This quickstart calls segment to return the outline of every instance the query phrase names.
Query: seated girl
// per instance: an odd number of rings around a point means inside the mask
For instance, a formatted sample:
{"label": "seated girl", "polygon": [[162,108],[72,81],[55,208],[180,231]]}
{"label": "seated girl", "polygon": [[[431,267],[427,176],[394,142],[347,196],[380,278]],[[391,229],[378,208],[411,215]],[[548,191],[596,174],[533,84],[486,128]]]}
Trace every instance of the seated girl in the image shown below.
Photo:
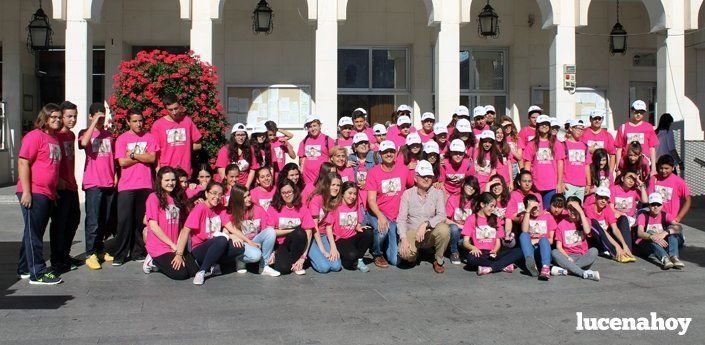
{"label": "seated girl", "polygon": [[582,208],[578,197],[574,196],[568,199],[567,205],[568,215],[558,222],[555,237],[555,248],[552,252],[553,259],[558,266],[554,266],[552,270],[552,275],[564,275],[568,272],[584,279],[588,279],[599,281],[600,277],[599,272],[588,269],[594,263],[598,256],[598,250],[593,247],[588,249],[586,237],[590,236],[591,230],[589,221]]}

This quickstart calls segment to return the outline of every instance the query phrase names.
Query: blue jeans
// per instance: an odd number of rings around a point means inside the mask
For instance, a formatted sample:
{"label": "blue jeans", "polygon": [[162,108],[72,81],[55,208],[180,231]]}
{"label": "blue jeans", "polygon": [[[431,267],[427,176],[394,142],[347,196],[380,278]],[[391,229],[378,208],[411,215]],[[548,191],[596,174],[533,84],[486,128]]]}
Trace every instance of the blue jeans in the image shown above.
{"label": "blue jeans", "polygon": [[544,209],[547,210],[550,208],[550,201],[552,197],[556,194],[556,190],[554,188],[553,190],[541,191],[540,192],[541,197],[542,195],[542,200]]}
{"label": "blue jeans", "polygon": [[550,265],[551,259],[551,247],[548,239],[544,237],[540,239],[538,243],[534,246],[531,242],[531,238],[530,233],[522,232],[519,237],[520,246],[525,258],[532,257],[536,258],[539,257],[542,266],[546,266]]}
{"label": "blue jeans", "polygon": [[104,244],[103,240],[105,236],[106,226],[111,211],[112,203],[116,193],[115,188],[104,188],[94,187],[85,190],[85,208],[86,212],[85,221],[85,240],[86,250],[85,255],[88,257],[95,253],[104,251]]}
{"label": "blue jeans", "polygon": [[[46,272],[46,266],[43,255],[43,237],[52,212],[55,202],[45,195],[37,193],[31,193],[32,201],[31,208],[26,208],[20,205],[24,223],[23,236],[20,249],[18,265],[18,274],[29,273],[31,280],[36,280]],[[17,193],[18,200],[21,200],[22,193]]]}
{"label": "blue jeans", "polygon": [[242,260],[245,263],[251,263],[260,262],[260,268],[263,268],[271,255],[273,251],[276,235],[275,230],[270,227],[259,233],[252,239],[252,241],[261,245],[261,248],[254,247],[245,243],[244,248],[244,252],[238,259]]}
{"label": "blue jeans", "polygon": [[[369,212],[367,222],[373,228],[374,242],[373,241],[372,256],[377,257],[386,254],[387,260],[391,265],[396,266],[398,262],[397,226],[395,221],[388,220],[389,228],[385,233],[381,233],[378,228],[378,219]],[[383,248],[386,249],[383,254]],[[386,248],[384,247],[386,242]]]}
{"label": "blue jeans", "polygon": [[78,192],[69,190],[57,190],[58,201],[52,212],[49,228],[50,234],[51,259],[52,266],[59,267],[63,265],[69,265],[71,261],[70,251],[75,234],[80,223],[80,206]]}
{"label": "blue jeans", "polygon": [[[315,240],[312,239],[308,255],[312,268],[316,271],[320,273],[327,273],[332,271],[336,272],[342,270],[342,265],[340,257],[334,261],[329,261],[329,259],[325,257]],[[330,245],[326,235],[320,235],[321,241],[326,251],[330,251]]]}
{"label": "blue jeans", "polygon": [[463,242],[462,241],[461,233],[462,229],[457,225],[453,224],[450,224],[450,232],[451,230],[450,236],[451,234],[450,243],[450,250],[451,254],[460,252],[458,250],[458,245]]}
{"label": "blue jeans", "polygon": [[651,241],[648,241],[651,252],[660,260],[666,255],[671,256],[679,256],[679,250],[684,244],[684,240],[683,236],[680,232],[679,234],[672,234],[667,236],[666,240],[668,243],[668,247],[664,248],[657,244]]}

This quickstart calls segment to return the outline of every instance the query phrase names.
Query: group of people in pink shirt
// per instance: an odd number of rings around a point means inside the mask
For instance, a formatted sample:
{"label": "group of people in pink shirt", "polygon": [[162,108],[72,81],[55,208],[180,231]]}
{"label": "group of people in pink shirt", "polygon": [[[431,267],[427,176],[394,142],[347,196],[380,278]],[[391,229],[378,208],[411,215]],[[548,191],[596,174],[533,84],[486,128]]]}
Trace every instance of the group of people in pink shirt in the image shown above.
{"label": "group of people in pink shirt", "polygon": [[[519,269],[544,281],[552,275],[576,275],[585,279],[600,280],[599,272],[591,268],[599,254],[623,263],[636,261],[636,254],[652,259],[664,269],[685,267],[678,254],[684,242],[680,223],[691,206],[690,191],[684,180],[674,173],[675,161],[670,154],[655,157],[659,141],[652,125],[643,121],[647,109],[644,101],[633,102],[629,121],[618,127],[616,137],[603,128],[604,112],[593,111],[588,124],[574,118],[562,125],[534,105],[527,112],[528,124],[519,131],[510,116],[499,116],[493,106],[458,107],[448,125],[439,123],[430,111],[420,115],[420,128],[413,127],[413,108],[403,104],[392,114],[391,123],[369,125],[367,113],[362,107],[339,119],[336,139],[323,134],[321,119],[312,115],[305,120],[306,135],[294,148],[292,134],[271,121],[249,127],[240,123],[233,125],[228,142],[219,150],[213,167],[191,161],[201,146],[201,133],[174,95],[162,97],[167,114],[145,129],[145,120],[138,108],[127,111],[124,127],[128,129],[114,140],[105,122],[105,108],[96,102],[89,109],[89,127],[74,135],[78,107],[69,102],[45,105],[37,117],[34,130],[23,137],[19,158],[17,193],[25,224],[17,275],[33,284],[53,285],[62,282],[60,275],[84,264],[90,269],[100,269],[105,261],[119,267],[130,260],[141,261],[144,273],[160,272],[175,280],[191,279],[195,285],[222,273],[221,266],[232,264],[238,274],[251,272],[274,277],[284,274],[305,274],[308,267],[320,273],[348,270],[370,271],[364,257],[369,252],[377,268],[418,263],[417,248],[435,248],[434,272],[443,273],[446,258],[453,264],[465,264],[480,275]],[[85,260],[76,260],[69,253],[80,219],[78,186],[74,173],[74,145],[85,152],[86,160],[81,187],[85,194]],[[46,266],[42,252],[42,237],[50,223],[51,267]],[[115,222],[115,238],[108,251],[105,243]]]}

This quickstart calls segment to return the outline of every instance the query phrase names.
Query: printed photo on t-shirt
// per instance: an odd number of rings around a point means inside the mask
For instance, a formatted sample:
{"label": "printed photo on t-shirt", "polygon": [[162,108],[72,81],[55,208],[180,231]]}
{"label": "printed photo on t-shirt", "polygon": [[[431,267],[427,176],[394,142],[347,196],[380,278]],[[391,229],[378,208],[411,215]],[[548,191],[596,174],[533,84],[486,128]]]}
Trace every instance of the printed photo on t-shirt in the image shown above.
{"label": "printed photo on t-shirt", "polygon": [[572,230],[566,230],[564,233],[564,246],[571,247],[580,244],[584,239],[584,232],[580,231],[574,229]]}
{"label": "printed photo on t-shirt", "polygon": [[630,143],[634,141],[638,141],[639,143],[643,145],[645,142],[644,137],[644,133],[629,133],[625,136],[627,136],[627,143]]}
{"label": "printed photo on t-shirt", "polygon": [[585,151],[583,150],[578,150],[573,149],[569,150],[569,161],[572,163],[585,163]]}
{"label": "printed photo on t-shirt", "polygon": [[651,235],[655,234],[659,234],[664,231],[662,224],[649,224],[646,228],[646,232]]}
{"label": "printed photo on t-shirt", "polygon": [[186,141],[186,129],[184,128],[177,128],[173,129],[170,129],[166,130],[167,134],[167,143],[168,143],[172,146],[178,146],[185,145]]}
{"label": "printed photo on t-shirt", "polygon": [[271,204],[272,199],[259,199],[259,204],[263,209],[267,210]]}
{"label": "printed photo on t-shirt", "polygon": [[247,235],[252,233],[256,233],[260,227],[261,220],[259,219],[255,219],[253,220],[244,220],[242,223],[242,231],[244,235]]}
{"label": "printed photo on t-shirt", "polygon": [[550,148],[538,148],[536,153],[537,161],[542,162],[549,162],[553,160],[553,155]]}
{"label": "printed photo on t-shirt", "polygon": [[545,220],[530,220],[529,229],[529,233],[536,236],[541,235],[547,234],[547,224]]}
{"label": "printed photo on t-shirt", "polygon": [[67,142],[63,142],[64,155],[65,157],[70,159],[74,157],[74,143],[71,141],[65,141]]}
{"label": "printed photo on t-shirt", "polygon": [[301,219],[297,218],[292,218],[280,217],[279,220],[278,224],[278,228],[281,230],[293,229],[301,224]]}
{"label": "printed photo on t-shirt", "polygon": [[469,215],[472,215],[472,209],[462,208],[457,207],[454,211],[453,219],[462,221],[466,221]]}
{"label": "printed photo on t-shirt", "polygon": [[[476,160],[475,165],[475,169],[478,174],[482,174],[487,175],[491,173],[492,167],[491,169],[491,164],[489,160],[485,160],[485,162],[484,166],[479,166]],[[465,176],[461,174],[460,173],[461,179]]]}
{"label": "printed photo on t-shirt", "polygon": [[340,212],[339,215],[339,223],[341,227],[348,228],[352,228],[356,227],[358,219],[357,218],[357,213],[355,212]]}
{"label": "printed photo on t-shirt", "polygon": [[180,210],[177,206],[173,205],[169,205],[165,211],[166,220],[170,223],[172,224],[174,223],[178,223],[179,220]]}
{"label": "printed photo on t-shirt", "polygon": [[107,138],[100,139],[97,138],[92,140],[92,153],[100,155],[104,155],[108,154],[112,152],[111,139]]}
{"label": "printed photo on t-shirt", "polygon": [[606,231],[608,229],[608,225],[606,221],[604,220],[599,220],[598,222],[601,228]]}
{"label": "printed photo on t-shirt", "polygon": [[284,151],[279,147],[274,147],[274,149],[275,155],[277,159],[283,159],[284,157]]}
{"label": "printed photo on t-shirt", "polygon": [[48,144],[49,152],[49,158],[51,162],[51,164],[56,164],[60,161],[61,157],[61,151],[60,146],[55,144],[50,143]]}
{"label": "printed photo on t-shirt", "polygon": [[316,158],[320,157],[322,153],[321,146],[322,145],[306,145],[305,148],[305,153],[307,158]]}
{"label": "printed photo on t-shirt", "polygon": [[401,191],[401,180],[399,177],[395,177],[390,179],[382,180],[381,185],[383,195],[384,194],[395,194]]}
{"label": "printed photo on t-shirt", "polygon": [[488,225],[480,225],[476,227],[476,239],[481,240],[491,240],[496,238],[496,229]]}
{"label": "printed photo on t-shirt", "polygon": [[659,193],[665,201],[669,201],[672,199],[673,189],[673,188],[665,186],[659,185],[655,185],[654,187],[655,191]]}
{"label": "printed photo on t-shirt", "polygon": [[216,216],[212,217],[206,218],[206,231],[211,234],[216,232],[220,232],[221,228],[222,228],[221,224],[221,220],[219,216]]}
{"label": "printed photo on t-shirt", "polygon": [[446,178],[449,182],[456,183],[460,183],[465,177],[465,175],[463,174],[446,174]]}
{"label": "printed photo on t-shirt", "polygon": [[367,171],[357,171],[356,175],[356,179],[357,183],[362,184],[364,184],[366,180],[367,175]]}
{"label": "printed photo on t-shirt", "polygon": [[604,141],[598,141],[588,140],[587,142],[587,146],[590,148],[594,149],[605,148],[605,144]]}
{"label": "printed photo on t-shirt", "polygon": [[609,188],[610,184],[610,179],[607,177],[601,177],[599,187]]}
{"label": "printed photo on t-shirt", "polygon": [[505,217],[506,213],[506,208],[504,208],[496,207],[494,212],[493,213],[498,217],[501,219],[502,219]]}
{"label": "printed photo on t-shirt", "polygon": [[127,149],[133,153],[137,155],[138,154],[142,154],[146,153],[147,142],[136,142],[132,143],[128,143],[127,145]]}
{"label": "printed photo on t-shirt", "polygon": [[615,201],[614,204],[615,208],[621,212],[624,212],[630,210],[633,203],[633,197],[615,197]]}

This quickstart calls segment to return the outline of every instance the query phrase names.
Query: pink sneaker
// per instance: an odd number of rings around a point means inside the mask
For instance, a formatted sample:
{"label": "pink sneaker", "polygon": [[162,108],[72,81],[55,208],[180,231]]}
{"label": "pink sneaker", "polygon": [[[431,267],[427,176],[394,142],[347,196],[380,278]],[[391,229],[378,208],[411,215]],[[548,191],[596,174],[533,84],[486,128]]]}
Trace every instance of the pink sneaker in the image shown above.
{"label": "pink sneaker", "polygon": [[542,266],[538,279],[540,280],[547,281],[550,279],[550,266],[546,265]]}
{"label": "pink sneaker", "polygon": [[482,266],[478,266],[477,273],[478,276],[486,275],[492,273],[492,268],[490,267]]}
{"label": "pink sneaker", "polygon": [[509,273],[513,273],[514,269],[515,271],[515,265],[513,264],[511,264],[503,268],[503,272]]}

